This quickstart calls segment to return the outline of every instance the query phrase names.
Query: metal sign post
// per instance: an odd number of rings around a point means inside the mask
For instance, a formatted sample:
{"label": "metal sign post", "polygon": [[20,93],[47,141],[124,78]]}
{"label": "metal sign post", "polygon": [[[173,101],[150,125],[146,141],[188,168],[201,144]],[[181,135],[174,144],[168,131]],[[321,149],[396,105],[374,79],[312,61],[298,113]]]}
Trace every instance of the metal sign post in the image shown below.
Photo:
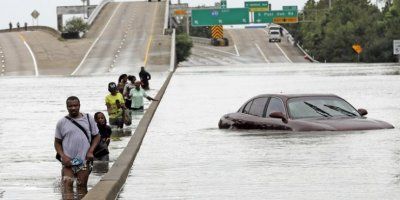
{"label": "metal sign post", "polygon": [[37,10],[35,10],[31,13],[32,19],[32,25],[34,25],[34,21],[35,19],[37,23],[35,24],[38,25],[38,18],[40,14]]}
{"label": "metal sign post", "polygon": [[398,61],[400,64],[400,40],[393,40],[393,53],[394,55],[398,55]]}

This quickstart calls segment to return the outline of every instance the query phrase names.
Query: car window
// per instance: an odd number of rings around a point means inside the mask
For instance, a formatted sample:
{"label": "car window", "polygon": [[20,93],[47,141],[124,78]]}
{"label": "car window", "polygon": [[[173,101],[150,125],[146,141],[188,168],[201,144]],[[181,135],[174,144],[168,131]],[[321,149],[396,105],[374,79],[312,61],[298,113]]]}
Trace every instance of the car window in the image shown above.
{"label": "car window", "polygon": [[254,101],[249,101],[251,102],[248,102],[246,106],[244,108],[242,112],[242,113],[249,114],[250,108],[253,102]]}
{"label": "car window", "polygon": [[271,98],[271,99],[269,103],[266,115],[268,118],[270,114],[274,112],[283,112],[281,113],[286,114],[285,109],[283,103],[280,99],[276,98]]}
{"label": "car window", "polygon": [[249,114],[256,116],[258,116],[262,117],[265,109],[266,104],[268,100],[268,98],[258,98],[253,100],[253,104],[251,106]]}
{"label": "car window", "polygon": [[335,97],[321,97],[315,96],[317,97],[303,97],[290,99],[288,102],[288,107],[291,118],[295,119],[304,118],[332,117],[338,116],[359,117],[359,113],[347,102],[342,99]]}

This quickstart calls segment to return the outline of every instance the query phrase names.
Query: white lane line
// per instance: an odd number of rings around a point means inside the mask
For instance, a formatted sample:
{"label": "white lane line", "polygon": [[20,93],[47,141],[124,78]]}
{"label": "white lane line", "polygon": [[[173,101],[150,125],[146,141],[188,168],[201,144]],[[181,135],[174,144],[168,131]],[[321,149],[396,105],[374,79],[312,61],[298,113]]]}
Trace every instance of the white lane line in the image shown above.
{"label": "white lane line", "polygon": [[33,61],[35,72],[35,76],[39,76],[39,73],[36,59],[34,54],[30,47],[21,33],[20,35],[19,33],[20,37],[30,53]]}
{"label": "white lane line", "polygon": [[75,75],[75,74],[80,68],[83,64],[91,51],[98,41],[102,36],[104,33],[106,29],[116,13],[117,13],[117,11],[121,5],[121,3],[118,3],[118,4],[117,8],[116,8],[108,21],[102,30],[100,34],[93,43],[89,49],[80,63],[74,71],[73,71],[71,75]]}
{"label": "white lane line", "polygon": [[195,46],[198,47],[206,49],[215,51],[227,54],[237,56],[239,55],[232,53],[220,50],[212,48],[201,46]]}
{"label": "white lane line", "polygon": [[[283,50],[276,42],[275,44],[283,54],[290,63],[294,63],[292,61]],[[268,36],[269,35],[267,31],[265,29],[263,30],[267,35]]]}
{"label": "white lane line", "polygon": [[289,62],[292,63],[294,63],[292,61],[287,55],[281,47],[276,43],[275,44],[280,50],[284,55]]}
{"label": "white lane line", "polygon": [[236,52],[236,56],[240,57],[238,56],[240,56],[236,43],[234,46]]}
{"label": "white lane line", "polygon": [[270,62],[262,51],[258,44],[255,43],[256,48],[257,48],[264,59],[267,63],[271,63]]}

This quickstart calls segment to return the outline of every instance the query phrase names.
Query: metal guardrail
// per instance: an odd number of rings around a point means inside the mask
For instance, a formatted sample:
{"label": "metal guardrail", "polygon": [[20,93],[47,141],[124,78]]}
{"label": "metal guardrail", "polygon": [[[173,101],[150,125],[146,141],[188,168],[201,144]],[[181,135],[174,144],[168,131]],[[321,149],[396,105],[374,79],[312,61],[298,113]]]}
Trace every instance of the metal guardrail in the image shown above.
{"label": "metal guardrail", "polygon": [[90,16],[89,15],[88,22],[89,26],[92,25],[92,24],[102,9],[106,4],[115,1],[113,0],[103,0],[94,10]]}
{"label": "metal guardrail", "polygon": [[319,61],[316,60],[311,56],[303,49],[299,43],[296,44],[296,45],[305,55],[306,56],[307,56],[310,61],[318,63]]}
{"label": "metal guardrail", "polygon": [[320,62],[316,60],[311,56],[303,49],[299,43],[295,43],[295,41],[291,34],[283,27],[281,26],[283,30],[284,35],[288,36],[287,37],[287,39],[292,45],[296,45],[303,53],[311,62],[318,62],[316,63]]}

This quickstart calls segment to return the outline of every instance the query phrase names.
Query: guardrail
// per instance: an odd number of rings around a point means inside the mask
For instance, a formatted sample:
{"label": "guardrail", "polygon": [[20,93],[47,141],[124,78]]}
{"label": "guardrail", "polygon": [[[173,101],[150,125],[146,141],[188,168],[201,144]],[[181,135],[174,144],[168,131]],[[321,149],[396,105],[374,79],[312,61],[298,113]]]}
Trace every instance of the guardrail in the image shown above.
{"label": "guardrail", "polygon": [[115,1],[113,0],[103,0],[94,10],[90,16],[89,15],[88,22],[89,26],[92,25],[92,24],[102,9],[106,4]]}
{"label": "guardrail", "polygon": [[284,36],[285,34],[287,36],[287,40],[293,45],[295,45],[302,51],[306,58],[307,59],[311,61],[312,62],[318,62],[316,63],[320,62],[316,60],[312,57],[303,49],[299,43],[295,43],[295,41],[291,34],[283,27],[281,26],[283,30]]}

